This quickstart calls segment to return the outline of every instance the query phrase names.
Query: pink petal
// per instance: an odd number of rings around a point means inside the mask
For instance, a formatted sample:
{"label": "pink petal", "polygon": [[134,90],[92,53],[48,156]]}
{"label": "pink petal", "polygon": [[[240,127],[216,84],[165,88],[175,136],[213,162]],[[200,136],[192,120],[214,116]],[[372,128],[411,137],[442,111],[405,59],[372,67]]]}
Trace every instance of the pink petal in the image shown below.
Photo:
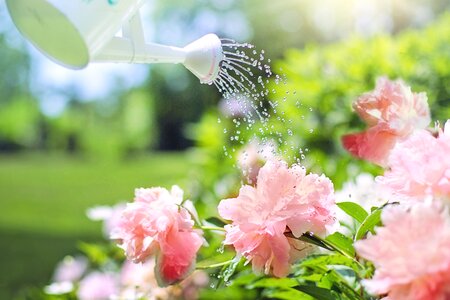
{"label": "pink petal", "polygon": [[398,137],[390,131],[382,128],[384,126],[378,126],[370,128],[364,132],[353,134],[344,135],[342,138],[342,142],[345,149],[358,158],[366,160],[377,164],[381,166],[385,166],[391,150],[394,147]]}
{"label": "pink petal", "polygon": [[173,232],[168,236],[166,241],[161,245],[161,249],[157,256],[157,262],[155,269],[159,286],[165,286],[170,285],[180,281],[189,275],[195,265],[196,258],[196,254],[202,244],[202,240],[197,233],[191,232]]}

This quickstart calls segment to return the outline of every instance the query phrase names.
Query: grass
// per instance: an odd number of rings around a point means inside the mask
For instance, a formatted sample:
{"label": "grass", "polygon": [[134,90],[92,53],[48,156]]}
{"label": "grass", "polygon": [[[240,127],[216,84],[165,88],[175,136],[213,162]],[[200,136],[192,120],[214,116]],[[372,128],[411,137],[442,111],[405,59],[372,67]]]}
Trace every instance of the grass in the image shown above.
{"label": "grass", "polygon": [[182,184],[189,175],[189,161],[187,155],[182,153],[155,153],[150,155],[129,160],[108,162],[103,160],[97,161],[59,155],[18,155],[0,156],[0,299],[10,299],[20,290],[28,286],[43,285],[49,282],[55,264],[66,255],[77,252],[77,242],[81,240],[93,241],[101,238],[101,225],[86,219],[85,212],[87,208],[97,205],[108,205],[132,199],[134,188],[160,186],[169,187],[173,184]]}

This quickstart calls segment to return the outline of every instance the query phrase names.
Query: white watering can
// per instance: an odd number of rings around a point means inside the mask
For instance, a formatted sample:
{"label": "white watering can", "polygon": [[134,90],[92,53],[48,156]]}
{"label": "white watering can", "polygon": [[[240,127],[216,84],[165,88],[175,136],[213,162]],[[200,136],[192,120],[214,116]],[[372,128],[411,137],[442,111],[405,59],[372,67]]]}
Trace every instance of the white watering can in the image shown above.
{"label": "white watering can", "polygon": [[[156,63],[181,63],[195,75],[199,78],[201,83],[212,83],[218,76],[223,55],[221,41],[215,34],[208,34],[182,48],[145,43],[139,11],[145,0],[6,0],[7,6],[13,21],[23,35],[37,48],[52,60],[68,68],[79,69],[86,67],[90,62]],[[115,36],[122,29],[123,37]]]}

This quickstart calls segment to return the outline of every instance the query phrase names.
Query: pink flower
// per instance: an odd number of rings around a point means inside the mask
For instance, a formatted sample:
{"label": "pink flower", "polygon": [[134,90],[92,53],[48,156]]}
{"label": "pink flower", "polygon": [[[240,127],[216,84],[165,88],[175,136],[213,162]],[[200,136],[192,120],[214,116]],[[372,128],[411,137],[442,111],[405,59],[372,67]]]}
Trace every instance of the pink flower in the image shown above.
{"label": "pink flower", "polygon": [[334,215],[336,208],[334,201],[333,186],[331,182],[327,177],[314,174],[306,175],[305,169],[299,166],[288,168],[285,162],[270,160],[259,171],[256,187],[246,185],[241,188],[238,197],[221,201],[218,208],[220,215],[224,218],[232,221],[232,225],[226,225],[226,237],[224,244],[233,245],[236,251],[250,261],[255,272],[273,273],[276,277],[282,277],[288,275],[291,263],[308,253],[310,248],[307,244],[292,238],[287,238],[285,233],[289,232],[297,238],[309,230],[319,235],[324,235],[336,225]]}
{"label": "pink flower", "polygon": [[155,260],[151,258],[142,263],[136,263],[126,260],[122,266],[120,277],[121,286],[120,299],[170,299],[170,287],[159,287],[155,275]]}
{"label": "pink flower", "polygon": [[405,199],[422,201],[426,198],[441,198],[450,202],[450,121],[446,122],[445,129],[440,131],[438,137],[434,137],[431,133],[425,130],[418,131],[405,141],[398,144],[391,153],[388,164],[389,168],[382,177],[377,178],[381,185],[389,190],[399,200]]}
{"label": "pink flower", "polygon": [[106,237],[110,237],[113,229],[117,227],[118,223],[120,220],[122,213],[126,206],[125,203],[119,203],[114,206],[110,207],[111,206],[99,206],[93,207],[88,209],[86,213],[87,213],[88,218],[94,221],[103,221],[103,232]]}
{"label": "pink flower", "polygon": [[128,204],[117,227],[111,237],[120,240],[121,246],[125,251],[126,255],[135,262],[144,262],[153,254],[157,255],[156,275],[160,285],[172,284],[186,277],[195,263],[196,255],[203,241],[200,233],[193,229],[194,222],[188,210],[182,206],[183,191],[175,185],[170,192],[163,188],[137,189],[135,193],[135,201]]}
{"label": "pink flower", "polygon": [[244,175],[247,179],[249,184],[255,184],[257,180],[257,176],[260,169],[264,164],[267,160],[274,159],[276,155],[277,149],[275,142],[271,140],[265,141],[252,140],[241,150],[238,156],[238,164]]}
{"label": "pink flower", "polygon": [[57,264],[53,278],[54,282],[74,282],[80,279],[81,277],[87,269],[88,265],[88,260],[84,257],[78,257],[66,256],[62,261]]}
{"label": "pink flower", "polygon": [[391,149],[395,146],[396,142],[407,137],[417,129],[423,129],[427,127],[430,122],[430,114],[426,94],[424,93],[413,93],[410,88],[404,84],[402,80],[391,81],[384,77],[377,79],[375,90],[360,97],[353,105],[353,107],[360,117],[366,122],[369,127],[366,131],[358,133],[346,135],[342,137],[343,147],[355,156],[375,163],[383,166],[385,165]]}
{"label": "pink flower", "polygon": [[360,256],[373,262],[376,268],[373,278],[368,280],[363,280],[363,284],[370,293],[378,295],[388,294],[389,300],[443,300],[450,299],[450,217],[448,209],[437,203],[419,203],[407,209],[400,206],[386,207],[382,214],[383,227],[377,228],[375,235],[355,243],[355,248]]}
{"label": "pink flower", "polygon": [[88,274],[84,279],[80,281],[79,288],[77,293],[78,299],[83,300],[103,300],[110,299],[118,294],[118,283],[117,276],[114,274],[95,272],[91,272],[93,273]]}

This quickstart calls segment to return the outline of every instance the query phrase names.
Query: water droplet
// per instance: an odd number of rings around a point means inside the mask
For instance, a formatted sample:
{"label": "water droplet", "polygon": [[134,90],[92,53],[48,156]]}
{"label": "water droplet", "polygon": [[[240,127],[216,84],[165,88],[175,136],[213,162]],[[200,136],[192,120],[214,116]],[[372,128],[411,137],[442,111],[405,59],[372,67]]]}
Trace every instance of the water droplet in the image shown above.
{"label": "water droplet", "polygon": [[218,253],[223,254],[224,252],[224,246],[225,248],[224,244],[221,244],[221,245],[217,250]]}

